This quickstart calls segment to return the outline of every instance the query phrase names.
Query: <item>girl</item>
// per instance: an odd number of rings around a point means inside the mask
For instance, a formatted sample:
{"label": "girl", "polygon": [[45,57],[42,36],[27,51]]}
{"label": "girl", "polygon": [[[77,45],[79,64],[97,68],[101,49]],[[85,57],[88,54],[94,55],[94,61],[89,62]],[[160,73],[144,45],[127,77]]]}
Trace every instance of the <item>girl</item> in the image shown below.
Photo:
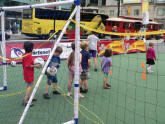
{"label": "girl", "polygon": [[[71,87],[73,82],[75,71],[75,55],[74,57],[75,53],[75,43],[71,43],[73,44],[71,46],[73,51],[72,52],[70,55],[67,60],[69,73],[68,89],[68,94],[66,95],[71,96]],[[80,58],[79,56],[80,60],[80,64],[82,59],[82,56],[83,55],[79,54]],[[79,97],[85,97],[80,93],[79,93]],[[80,72],[82,70],[81,67],[81,63],[80,65]]]}
{"label": "girl", "polygon": [[108,84],[107,81],[108,76],[112,65],[112,59],[110,58],[112,55],[112,50],[110,48],[106,48],[108,49],[105,49],[104,55],[101,62],[101,67],[104,74],[104,81],[103,88],[106,89],[110,89],[111,87],[112,86]]}
{"label": "girl", "polygon": [[154,47],[154,43],[150,42],[149,44],[149,48],[147,49],[146,56],[146,57],[147,62],[145,63],[149,65],[147,69],[147,73],[152,73],[153,71],[151,69],[153,64],[154,65],[155,64],[154,60],[154,58],[156,62],[156,57]]}

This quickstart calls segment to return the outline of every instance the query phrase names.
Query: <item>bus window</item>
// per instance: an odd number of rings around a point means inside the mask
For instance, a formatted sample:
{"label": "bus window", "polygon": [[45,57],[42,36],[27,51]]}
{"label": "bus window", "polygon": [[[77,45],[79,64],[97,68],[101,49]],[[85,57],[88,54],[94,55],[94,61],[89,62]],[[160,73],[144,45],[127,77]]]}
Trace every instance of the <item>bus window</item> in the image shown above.
{"label": "bus window", "polygon": [[116,26],[115,22],[113,20],[111,24],[113,25],[111,26]]}
{"label": "bus window", "polygon": [[158,30],[158,25],[153,25],[153,30]]}
{"label": "bus window", "polygon": [[143,28],[142,24],[139,22],[135,22],[135,30],[138,31],[141,29],[139,28]]}
{"label": "bus window", "polygon": [[111,26],[111,21],[108,21],[108,26]]}
{"label": "bus window", "polygon": [[150,24],[146,27],[150,30],[151,30],[151,26]]}
{"label": "bus window", "polygon": [[128,29],[128,23],[123,23],[123,29]]}
{"label": "bus window", "polygon": [[116,26],[119,27],[120,26],[120,22],[116,22]]}
{"label": "bus window", "polygon": [[23,19],[32,19],[32,11],[33,13],[32,9],[26,9],[24,10],[23,11]]}
{"label": "bus window", "polygon": [[47,9],[41,9],[37,8],[36,10],[35,8],[35,17],[41,19],[47,19],[62,20],[68,20],[69,16],[70,16],[70,12],[68,11],[53,10]]}
{"label": "bus window", "polygon": [[132,29],[134,29],[134,24],[132,23],[131,22],[129,28]]}

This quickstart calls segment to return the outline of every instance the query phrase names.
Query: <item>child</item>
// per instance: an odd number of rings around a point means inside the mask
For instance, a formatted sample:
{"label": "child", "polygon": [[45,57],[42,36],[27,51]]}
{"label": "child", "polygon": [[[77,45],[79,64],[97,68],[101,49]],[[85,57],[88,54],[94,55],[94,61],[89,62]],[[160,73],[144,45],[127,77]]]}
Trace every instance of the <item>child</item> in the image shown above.
{"label": "child", "polygon": [[[31,53],[33,50],[33,43],[31,42],[25,42],[24,44],[24,48],[25,52],[24,56],[22,60],[23,70],[24,79],[27,85],[26,94],[23,101],[22,105],[26,106],[27,103],[30,97],[31,91],[33,87],[34,77],[34,69],[35,67],[38,68],[42,67],[39,65],[34,65],[34,63]],[[36,101],[36,99],[33,99],[33,101]],[[33,106],[33,104],[29,105],[32,106]]]}
{"label": "child", "polygon": [[105,49],[104,55],[101,62],[101,66],[102,70],[104,73],[104,81],[103,88],[106,89],[110,89],[111,87],[112,86],[108,84],[107,81],[108,76],[111,69],[112,63],[112,59],[110,58],[112,55],[112,50],[110,48],[106,48],[108,49]]}
{"label": "child", "polygon": [[87,39],[89,42],[89,51],[91,55],[92,56],[94,61],[95,67],[94,71],[97,71],[97,42],[101,41],[100,40],[95,34],[97,33],[92,32],[91,35],[88,36]]}
{"label": "child", "polygon": [[147,60],[146,64],[150,65],[149,66],[147,69],[147,73],[152,73],[153,71],[151,69],[153,64],[154,65],[155,64],[154,60],[154,58],[156,62],[156,57],[154,47],[154,43],[150,42],[149,44],[149,48],[147,49],[146,56],[146,60]]}
{"label": "child", "polygon": [[[71,87],[74,79],[75,69],[75,43],[72,43],[71,46],[73,51],[72,52],[68,58],[67,60],[69,73],[68,88],[68,94],[66,95],[71,96]],[[82,55],[80,54],[79,53],[80,62],[81,63]],[[85,97],[80,93],[79,93],[79,97]],[[81,65],[80,63],[80,70],[81,72]]]}
{"label": "child", "polygon": [[[53,76],[50,76],[48,73],[47,76],[47,84],[45,88],[45,94],[44,92],[43,97],[46,99],[50,99],[50,97],[48,93],[51,83],[53,83],[53,87],[54,89],[53,94],[61,94],[55,89],[57,88],[57,84],[58,80],[57,79],[57,75]],[[53,56],[52,57],[50,62],[48,66],[49,67],[50,67],[53,71],[55,67],[56,68],[59,69],[60,65],[60,57],[59,57],[63,51],[61,47],[59,46],[58,46],[55,51]]]}
{"label": "child", "polygon": [[[88,91],[88,86],[87,81],[89,77],[88,73],[89,71],[89,69],[91,66],[90,53],[86,50],[88,50],[88,43],[84,41],[81,43],[81,47],[82,51],[81,49],[82,59],[81,64],[83,72],[82,70],[80,77],[81,78],[80,83],[80,92],[82,92],[87,93]],[[82,88],[83,84],[84,82],[85,89]]]}

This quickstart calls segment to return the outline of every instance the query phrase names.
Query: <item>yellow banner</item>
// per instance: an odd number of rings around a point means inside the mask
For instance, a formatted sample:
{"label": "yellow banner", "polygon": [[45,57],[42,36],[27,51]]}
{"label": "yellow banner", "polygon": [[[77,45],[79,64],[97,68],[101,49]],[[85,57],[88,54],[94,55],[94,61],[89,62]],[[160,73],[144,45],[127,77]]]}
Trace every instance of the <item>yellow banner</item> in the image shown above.
{"label": "yellow banner", "polygon": [[123,42],[121,41],[112,41],[112,42],[105,46],[104,50],[100,51],[99,50],[99,55],[102,55],[105,51],[106,48],[111,48],[114,54],[123,53],[124,53],[124,51]]}
{"label": "yellow banner", "polygon": [[143,40],[139,40],[137,41],[136,41],[129,45],[129,48],[125,51],[128,53],[140,51],[141,52],[145,52],[146,51],[146,47],[144,41]]}
{"label": "yellow banner", "polygon": [[143,13],[148,12],[149,8],[149,4],[148,0],[142,0],[142,14],[145,14]]}

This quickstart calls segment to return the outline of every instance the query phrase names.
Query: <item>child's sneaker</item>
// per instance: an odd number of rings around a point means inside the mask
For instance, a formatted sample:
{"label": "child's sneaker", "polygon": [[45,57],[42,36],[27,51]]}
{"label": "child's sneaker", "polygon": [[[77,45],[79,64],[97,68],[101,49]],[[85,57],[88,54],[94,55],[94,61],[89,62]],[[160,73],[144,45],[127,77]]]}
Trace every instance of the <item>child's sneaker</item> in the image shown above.
{"label": "child's sneaker", "polygon": [[80,93],[83,93],[84,91],[84,90],[81,86],[80,88]]}
{"label": "child's sneaker", "polygon": [[[22,105],[26,107],[27,103],[26,101],[25,103],[23,99]],[[30,107],[34,106],[33,102],[32,104],[31,102]]]}
{"label": "child's sneaker", "polygon": [[53,91],[53,94],[59,94],[57,95],[62,94],[56,90],[57,91]]}
{"label": "child's sneaker", "polygon": [[50,99],[50,97],[48,93],[44,93],[46,94],[43,94],[43,98],[46,99]]}
{"label": "child's sneaker", "polygon": [[84,98],[84,94],[83,96],[80,92],[79,94],[79,98]]}
{"label": "child's sneaker", "polygon": [[104,89],[110,89],[112,87],[106,86],[104,87],[102,88]]}
{"label": "child's sneaker", "polygon": [[70,92],[68,92],[67,95],[69,97],[73,94]]}
{"label": "child's sneaker", "polygon": [[87,93],[88,91],[88,89],[84,89],[83,93]]}
{"label": "child's sneaker", "polygon": [[38,100],[35,98],[34,97],[32,101],[35,102]]}
{"label": "child's sneaker", "polygon": [[111,85],[107,83],[106,85],[107,87],[111,87]]}

